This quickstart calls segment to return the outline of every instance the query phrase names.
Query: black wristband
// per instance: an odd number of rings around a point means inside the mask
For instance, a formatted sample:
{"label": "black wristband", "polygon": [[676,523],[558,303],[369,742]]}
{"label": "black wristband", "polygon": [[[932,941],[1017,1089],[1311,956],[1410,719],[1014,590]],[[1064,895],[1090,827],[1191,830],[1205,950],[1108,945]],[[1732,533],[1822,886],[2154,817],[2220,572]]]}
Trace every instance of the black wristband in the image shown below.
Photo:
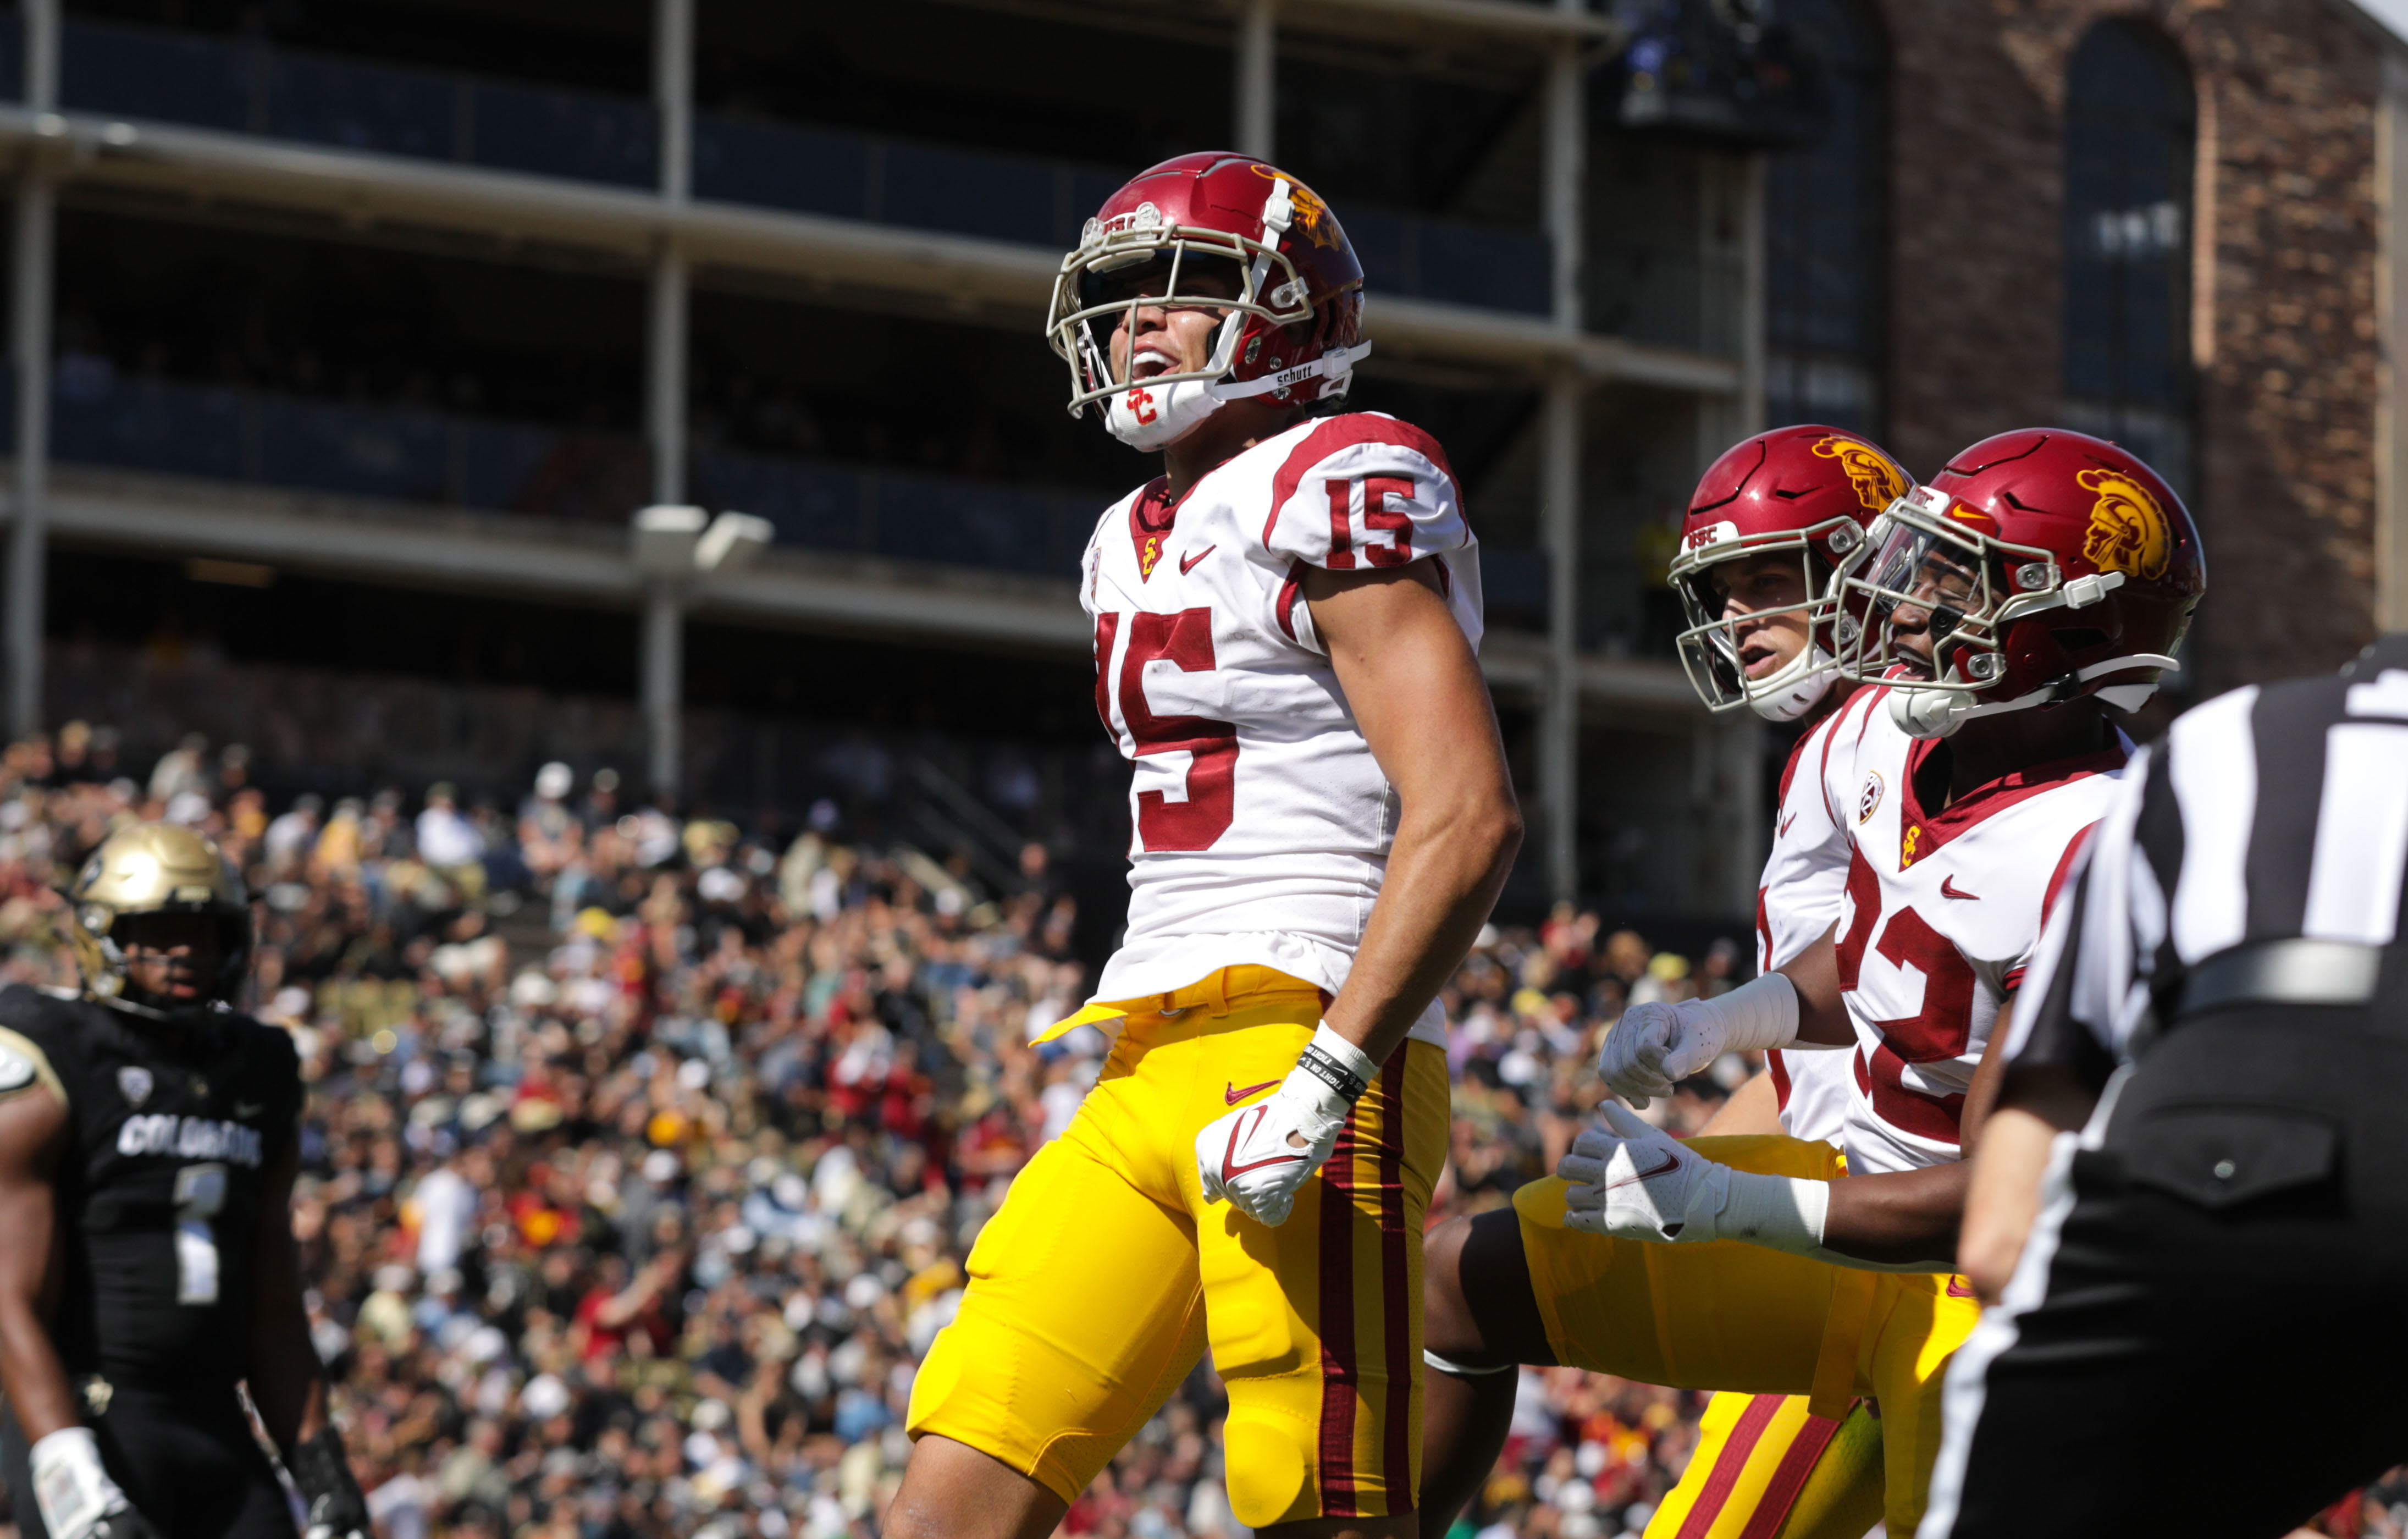
{"label": "black wristband", "polygon": [[1359,1100],[1368,1088],[1368,1082],[1331,1055],[1309,1043],[1299,1057],[1298,1067],[1321,1080],[1351,1104]]}

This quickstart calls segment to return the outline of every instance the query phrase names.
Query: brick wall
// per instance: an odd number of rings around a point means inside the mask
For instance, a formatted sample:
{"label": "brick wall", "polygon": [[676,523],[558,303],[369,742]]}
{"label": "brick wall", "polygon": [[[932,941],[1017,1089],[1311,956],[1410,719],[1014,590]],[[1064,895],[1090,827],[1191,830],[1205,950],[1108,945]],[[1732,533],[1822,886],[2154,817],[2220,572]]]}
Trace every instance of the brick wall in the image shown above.
{"label": "brick wall", "polygon": [[2379,62],[2368,32],[2327,0],[1879,0],[1892,36],[1895,89],[1892,445],[1918,471],[1985,434],[2054,417],[2059,384],[2059,125],[2066,61],[2090,24],[2111,15],[2157,23],[2190,60],[2199,99],[2202,175],[2196,239],[2214,242],[2197,266],[2202,340],[2198,499],[2211,577],[2194,643],[2202,690],[2334,666],[2373,634],[2374,420],[2377,403],[2375,143]]}

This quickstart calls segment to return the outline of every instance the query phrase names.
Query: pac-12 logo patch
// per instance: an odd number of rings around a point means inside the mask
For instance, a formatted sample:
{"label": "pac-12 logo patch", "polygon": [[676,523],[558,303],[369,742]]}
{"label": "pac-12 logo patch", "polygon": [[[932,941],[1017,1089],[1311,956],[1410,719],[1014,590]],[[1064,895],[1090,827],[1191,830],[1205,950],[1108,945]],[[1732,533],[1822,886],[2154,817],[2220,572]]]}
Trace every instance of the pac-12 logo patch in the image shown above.
{"label": "pac-12 logo patch", "polygon": [[117,1082],[122,1097],[130,1106],[138,1107],[145,1102],[155,1086],[151,1071],[140,1066],[130,1065],[120,1068],[117,1072]]}
{"label": "pac-12 logo patch", "polygon": [[1885,790],[1885,781],[1876,770],[1868,773],[1857,800],[1856,820],[1860,825],[1867,821],[1880,805]]}

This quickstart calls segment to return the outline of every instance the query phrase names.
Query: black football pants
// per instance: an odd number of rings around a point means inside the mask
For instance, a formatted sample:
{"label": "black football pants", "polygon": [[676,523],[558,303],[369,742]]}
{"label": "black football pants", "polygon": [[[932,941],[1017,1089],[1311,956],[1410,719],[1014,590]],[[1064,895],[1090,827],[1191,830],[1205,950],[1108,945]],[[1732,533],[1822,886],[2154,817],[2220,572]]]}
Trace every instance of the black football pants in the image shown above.
{"label": "black football pants", "polygon": [[[294,1539],[296,1531],[291,1505],[233,1390],[163,1392],[118,1387],[109,1394],[105,1413],[88,1417],[108,1471],[141,1514],[167,1539]],[[6,1478],[21,1539],[49,1539],[33,1495],[28,1444],[12,1415],[0,1423],[0,1474]]]}
{"label": "black football pants", "polygon": [[[2125,1083],[2097,1149],[2080,1152],[2036,1228],[2028,1269],[2045,1263],[2044,1296],[2017,1316],[1993,1309],[1949,1381],[1949,1438],[1926,1532],[1956,1539],[2126,1539],[2138,1533],[2273,1539],[2408,1456],[2408,1031],[2377,1030],[2359,1009],[2254,1007],[2179,1022]],[[1945,1489],[1961,1471],[1955,1523],[1946,1528]],[[2053,1253],[2046,1248],[2052,1219],[2062,1215]]]}

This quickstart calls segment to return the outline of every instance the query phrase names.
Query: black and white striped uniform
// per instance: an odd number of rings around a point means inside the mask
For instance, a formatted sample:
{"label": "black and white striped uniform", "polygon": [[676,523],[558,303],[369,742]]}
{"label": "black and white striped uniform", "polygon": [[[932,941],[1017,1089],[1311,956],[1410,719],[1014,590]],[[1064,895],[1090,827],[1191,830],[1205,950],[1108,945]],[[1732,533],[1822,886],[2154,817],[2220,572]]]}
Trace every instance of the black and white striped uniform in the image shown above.
{"label": "black and white striped uniform", "polygon": [[2192,710],[2132,766],[2086,852],[2081,880],[2053,913],[2009,1031],[2010,1098],[2053,1071],[2100,1094],[2087,1128],[2058,1136],[2032,1231],[2013,1281],[1951,1367],[1944,1445],[1921,1539],[2129,1534],[2278,1535],[2408,1455],[2408,1399],[2397,1388],[2408,1348],[2408,946],[2401,941],[2401,897],[2408,862],[2408,634],[2383,639],[2340,675],[2241,689]]}

